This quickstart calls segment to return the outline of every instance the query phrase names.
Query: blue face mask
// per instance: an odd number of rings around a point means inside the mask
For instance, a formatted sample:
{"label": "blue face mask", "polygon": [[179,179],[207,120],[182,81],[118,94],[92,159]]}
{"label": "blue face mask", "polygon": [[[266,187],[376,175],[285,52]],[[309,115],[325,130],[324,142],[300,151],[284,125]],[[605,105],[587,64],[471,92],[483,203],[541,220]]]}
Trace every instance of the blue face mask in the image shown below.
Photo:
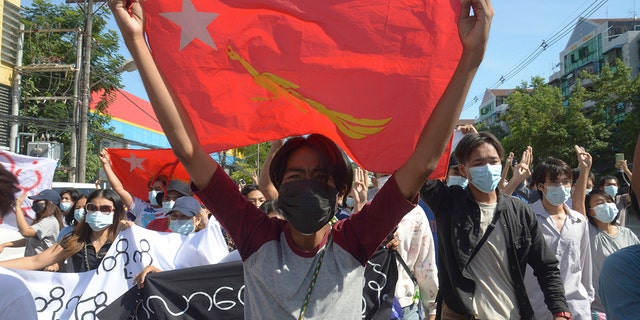
{"label": "blue face mask", "polygon": [[466,177],[459,176],[451,175],[447,177],[447,186],[459,185],[460,186],[465,189],[468,184],[468,179],[464,178]]}
{"label": "blue face mask", "polygon": [[70,209],[72,205],[72,203],[68,202],[61,202],[59,205],[59,206],[61,210],[66,211]]}
{"label": "blue face mask", "polygon": [[470,167],[469,170],[471,177],[471,183],[479,190],[485,193],[490,193],[494,191],[497,187],[501,179],[502,164],[491,165],[493,164],[488,164],[483,166]]}
{"label": "blue face mask", "polygon": [[618,191],[618,187],[613,185],[608,185],[610,186],[605,186],[604,189],[605,192],[612,197],[614,197],[617,195]]}
{"label": "blue face mask", "polygon": [[618,210],[617,206],[613,203],[604,203],[593,207],[595,214],[595,218],[600,221],[604,223],[610,223],[616,218],[618,214]]}
{"label": "blue face mask", "polygon": [[186,220],[170,220],[169,227],[172,232],[175,232],[183,235],[187,235],[195,230],[194,228],[194,224],[193,219],[188,219]]}
{"label": "blue face mask", "polygon": [[563,186],[545,186],[546,190],[545,196],[547,200],[551,205],[555,206],[559,206],[565,203],[570,196],[571,188]]}
{"label": "blue face mask", "polygon": [[162,204],[163,211],[166,216],[169,212],[170,212],[173,207],[175,203],[175,201],[163,201]]}
{"label": "blue face mask", "polygon": [[150,203],[154,206],[160,205],[159,204],[157,200],[157,196],[160,192],[156,190],[151,190],[153,191],[149,191],[148,195],[148,199]]}
{"label": "blue face mask", "polygon": [[86,222],[91,228],[91,229],[95,231],[99,231],[103,230],[113,224],[113,219],[114,213],[112,212],[108,214],[104,214],[98,211],[88,212],[86,216],[85,215]]}
{"label": "blue face mask", "polygon": [[345,203],[347,207],[352,208],[354,207],[354,199],[350,197],[349,196],[346,200],[346,203]]}
{"label": "blue face mask", "polygon": [[79,208],[74,210],[74,217],[77,222],[82,222],[84,219],[85,213],[85,209],[83,208]]}

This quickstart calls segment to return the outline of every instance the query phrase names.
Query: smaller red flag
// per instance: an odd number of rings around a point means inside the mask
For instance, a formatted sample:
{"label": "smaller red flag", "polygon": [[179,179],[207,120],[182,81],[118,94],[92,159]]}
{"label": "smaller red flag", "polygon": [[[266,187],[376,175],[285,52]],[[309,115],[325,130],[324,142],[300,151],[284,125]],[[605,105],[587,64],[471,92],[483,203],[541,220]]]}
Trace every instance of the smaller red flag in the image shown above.
{"label": "smaller red flag", "polygon": [[121,182],[126,190],[133,196],[143,199],[147,199],[148,195],[148,182],[154,180],[161,176],[165,176],[169,180],[181,180],[189,185],[190,177],[186,170],[178,160],[171,149],[138,150],[136,149],[113,149],[109,148],[107,151],[111,160],[111,166],[114,172]]}

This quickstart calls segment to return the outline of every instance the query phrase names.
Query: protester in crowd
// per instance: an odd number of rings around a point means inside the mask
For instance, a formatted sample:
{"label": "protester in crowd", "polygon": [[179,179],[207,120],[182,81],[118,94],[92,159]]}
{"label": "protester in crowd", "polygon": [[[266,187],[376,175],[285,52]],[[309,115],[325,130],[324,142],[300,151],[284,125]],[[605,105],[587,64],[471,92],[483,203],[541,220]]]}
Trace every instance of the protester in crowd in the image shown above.
{"label": "protester in crowd", "polygon": [[630,197],[628,193],[619,194],[620,186],[618,179],[615,176],[607,175],[600,178],[600,179],[596,185],[596,189],[602,190],[614,198],[617,207],[619,211],[619,215],[618,222],[621,226],[626,226],[627,217],[626,216],[626,210],[630,202]]}
{"label": "protester in crowd", "polygon": [[[14,277],[0,273],[0,283],[2,283],[4,290],[0,290],[0,319],[38,319],[34,300],[30,291],[22,281]],[[19,190],[17,178],[0,164],[0,218],[4,218],[12,210],[15,203],[14,196]]]}
{"label": "protester in crowd", "polygon": [[167,186],[167,178],[163,176],[153,177],[148,181],[148,186],[149,190],[148,201],[133,196],[125,189],[120,180],[116,175],[111,166],[111,162],[107,150],[103,149],[99,154],[99,158],[102,164],[106,176],[113,190],[117,192],[132,215],[131,219],[138,225],[144,228],[152,221],[159,217],[163,217],[165,213],[162,207],[162,201],[165,190]]}
{"label": "protester in crowd", "polygon": [[71,232],[75,226],[84,220],[85,212],[85,207],[87,200],[87,195],[82,194],[75,200],[68,213],[64,216],[65,222],[67,226],[62,229],[58,235],[57,242],[61,241],[64,236]]}
{"label": "protester in crowd", "polygon": [[55,244],[60,230],[63,226],[61,215],[62,213],[59,207],[60,201],[60,195],[52,189],[47,189],[42,191],[35,196],[28,196],[33,201],[32,208],[36,215],[35,219],[30,226],[26,219],[25,214],[21,208],[26,197],[26,192],[23,192],[21,196],[17,199],[15,204],[16,220],[18,231],[25,238],[0,244],[0,252],[7,247],[25,247],[25,257],[33,256],[42,252]]}
{"label": "protester in crowd", "polygon": [[60,208],[63,212],[63,216],[64,216],[69,213],[71,207],[75,201],[79,198],[81,194],[78,190],[74,189],[68,189],[61,192],[60,193]]}
{"label": "protester in crowd", "polygon": [[[592,270],[591,253],[587,219],[583,214],[569,208],[565,203],[570,196],[572,177],[571,168],[564,161],[554,158],[548,158],[537,165],[532,175],[532,182],[540,194],[541,200],[531,205],[536,217],[546,243],[559,261],[559,268],[566,298],[573,318],[587,320],[591,317],[589,311],[594,295],[592,281]],[[544,310],[545,297],[535,280],[534,271],[528,268],[525,278],[525,284],[529,298],[537,319],[549,319],[553,316]]]}
{"label": "protester in crowd", "polygon": [[[76,225],[77,225],[84,220],[85,210],[85,206],[87,199],[87,195],[81,194],[74,203],[67,214],[64,215],[65,223],[68,225],[62,229],[59,234],[57,238],[57,242],[60,242],[66,236],[72,232]],[[52,265],[45,268],[44,271],[50,271],[54,272],[58,271],[63,272],[73,272],[71,264],[70,259],[66,259],[64,263],[60,264],[56,263]]]}
{"label": "protester in crowd", "polygon": [[[436,295],[438,291],[438,277],[435,256],[435,248],[429,221],[424,210],[420,206],[416,206],[402,218],[394,234],[394,239],[388,243],[397,254],[397,279],[395,291],[395,295],[402,309],[402,320],[417,320],[422,318],[423,312],[432,320],[436,318]],[[381,178],[377,187],[382,188],[388,180]],[[379,177],[383,174],[375,174]]]}
{"label": "protester in crowd", "polygon": [[458,162],[453,155],[450,158],[449,165],[446,182],[447,186],[457,185],[465,189],[468,184],[468,179],[462,176],[458,168],[459,163]]}
{"label": "protester in crowd", "polygon": [[157,219],[151,222],[153,223],[159,221],[164,222],[164,228],[160,229],[160,225],[158,222],[153,228],[149,227],[147,229],[165,232],[173,232],[185,235],[202,230],[203,228],[200,223],[202,219],[202,209],[199,201],[191,196],[183,196],[178,198],[172,208],[168,213],[166,219]]}
{"label": "protester in crowd", "polygon": [[466,190],[456,185],[450,187],[440,181],[428,181],[421,192],[423,199],[435,213],[438,225],[439,279],[438,307],[441,319],[516,319],[533,319],[534,313],[524,286],[524,272],[527,265],[532,267],[544,294],[548,309],[556,319],[572,319],[567,305],[557,260],[546,244],[539,224],[532,209],[516,198],[501,193],[497,188],[500,181],[504,151],[496,137],[487,132],[472,133],[463,137],[453,153],[459,163],[458,168],[463,176],[470,180]]}
{"label": "protester in crowd", "polygon": [[[640,305],[640,245],[634,245],[619,250],[606,258],[602,266],[599,279],[599,296],[607,316],[607,320],[619,320],[636,319],[638,316],[638,310],[637,306]],[[631,203],[635,212],[640,212],[640,203],[637,196],[640,192],[640,165],[633,165],[633,175],[631,180],[632,198],[636,198]],[[636,144],[633,161],[640,161],[640,136],[639,134]]]}
{"label": "protester in crowd", "polygon": [[12,260],[0,261],[0,267],[30,270],[40,270],[55,263],[61,264],[66,258],[71,257],[73,272],[81,272],[96,269],[106,254],[117,235],[119,222],[126,219],[126,216],[123,203],[120,197],[115,191],[108,189],[103,189],[92,192],[87,199],[85,219],[78,224],[71,234],[55,245],[36,255]]}
{"label": "protester in crowd", "polygon": [[252,203],[257,207],[259,207],[267,200],[263,194],[259,189],[258,185],[254,184],[249,184],[244,186],[241,190],[241,194],[243,195]]}
{"label": "protester in crowd", "polygon": [[285,219],[281,211],[278,209],[277,204],[277,200],[267,200],[260,206],[260,210],[264,211],[267,215],[269,218]]}
{"label": "protester in crowd", "polygon": [[[147,224],[146,228],[150,230],[165,232],[169,232],[173,231],[169,228],[170,222],[169,213],[172,209],[177,199],[187,196],[191,196],[192,192],[186,183],[178,180],[171,180],[168,185],[166,193],[163,194],[162,207],[165,217],[157,217]],[[199,223],[202,219],[200,216]]]}
{"label": "protester in crowd", "polygon": [[[243,260],[245,287],[245,319],[274,319],[295,317],[357,319],[361,314],[360,299],[364,282],[364,266],[386,236],[415,205],[417,191],[437,165],[460,113],[471,82],[484,54],[493,12],[490,3],[480,0],[464,0],[458,25],[464,52],[447,88],[432,112],[409,159],[397,170],[372,202],[351,218],[332,223],[337,198],[349,193],[353,174],[346,155],[328,138],[317,134],[289,139],[275,154],[269,171],[272,183],[279,193],[278,206],[288,220],[271,219],[238,193],[234,183],[200,145],[192,123],[183,107],[167,87],[154,62],[144,37],[141,6],[137,1],[127,5],[125,0],[114,0],[109,3],[127,45],[135,60],[157,117],[176,155],[191,175],[196,193],[236,242]],[[473,6],[474,16],[469,15]]]}
{"label": "protester in crowd", "polygon": [[587,196],[586,205],[590,227],[590,231],[591,250],[593,269],[593,280],[595,292],[595,298],[591,305],[591,311],[593,319],[606,319],[605,311],[600,300],[598,292],[598,283],[603,263],[608,256],[621,249],[633,245],[640,244],[638,238],[630,229],[623,227],[617,225],[616,221],[619,212],[613,198],[603,190],[594,190]]}

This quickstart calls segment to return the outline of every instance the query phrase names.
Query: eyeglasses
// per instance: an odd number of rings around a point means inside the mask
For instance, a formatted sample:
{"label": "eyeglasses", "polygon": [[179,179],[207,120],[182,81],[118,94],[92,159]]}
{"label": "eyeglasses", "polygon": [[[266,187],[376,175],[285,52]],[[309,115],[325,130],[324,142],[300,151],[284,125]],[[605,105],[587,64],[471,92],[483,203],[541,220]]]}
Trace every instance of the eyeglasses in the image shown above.
{"label": "eyeglasses", "polygon": [[88,212],[92,212],[99,211],[104,214],[109,214],[114,211],[114,207],[109,205],[103,205],[97,206],[93,204],[89,203],[85,205],[85,207]]}

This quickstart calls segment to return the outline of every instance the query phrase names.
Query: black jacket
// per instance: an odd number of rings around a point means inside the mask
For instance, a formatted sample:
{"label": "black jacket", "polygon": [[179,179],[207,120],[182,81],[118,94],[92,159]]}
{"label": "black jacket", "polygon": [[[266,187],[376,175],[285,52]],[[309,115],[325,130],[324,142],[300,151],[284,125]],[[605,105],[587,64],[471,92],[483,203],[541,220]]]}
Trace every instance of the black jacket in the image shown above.
{"label": "black jacket", "polygon": [[[440,181],[428,181],[421,191],[422,198],[434,213],[437,222],[439,259],[438,263],[439,285],[438,302],[440,307],[443,300],[451,310],[471,317],[473,313],[472,300],[476,284],[463,269],[468,262],[474,248],[481,238],[479,233],[480,217],[480,209],[470,190],[456,186],[448,187]],[[538,222],[531,208],[518,199],[498,192],[498,201],[495,214],[500,214],[496,227],[501,226],[506,238],[509,272],[514,283],[521,319],[533,319],[534,315],[523,282],[526,265],[531,265],[545,296],[545,302],[552,313],[569,311],[566,301],[555,254],[549,249],[539,228]]]}

